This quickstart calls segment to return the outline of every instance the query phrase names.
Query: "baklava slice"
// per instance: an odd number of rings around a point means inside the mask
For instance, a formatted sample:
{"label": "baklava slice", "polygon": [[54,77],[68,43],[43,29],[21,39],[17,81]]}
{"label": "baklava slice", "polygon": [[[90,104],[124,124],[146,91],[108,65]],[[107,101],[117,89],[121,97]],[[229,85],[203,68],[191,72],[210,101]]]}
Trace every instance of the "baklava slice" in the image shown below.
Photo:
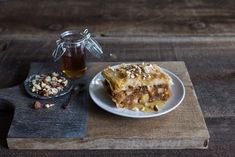
{"label": "baklava slice", "polygon": [[107,89],[116,105],[119,108],[124,108],[131,109],[137,111],[145,111],[143,112],[157,111],[160,105],[162,105],[168,100],[171,95],[171,91],[170,87],[173,83],[171,77],[163,71],[160,67],[155,64],[147,64],[144,63],[140,64],[123,64],[113,67],[109,67],[103,70],[102,73],[103,77],[105,78],[104,85]]}

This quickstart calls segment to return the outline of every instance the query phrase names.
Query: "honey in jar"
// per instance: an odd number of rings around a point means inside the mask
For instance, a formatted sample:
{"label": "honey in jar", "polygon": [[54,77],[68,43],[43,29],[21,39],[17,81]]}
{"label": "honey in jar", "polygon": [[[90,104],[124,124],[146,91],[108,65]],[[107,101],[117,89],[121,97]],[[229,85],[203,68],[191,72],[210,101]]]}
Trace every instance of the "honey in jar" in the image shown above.
{"label": "honey in jar", "polygon": [[103,53],[101,48],[97,42],[93,39],[90,36],[90,32],[89,34],[87,28],[84,32],[80,33],[79,31],[75,30],[63,32],[60,36],[60,38],[57,42],[57,48],[53,53],[53,57],[55,61],[59,60],[60,66],[60,70],[67,76],[72,78],[79,77],[84,74],[87,68],[86,65],[86,52],[90,52],[92,54],[97,57],[100,57]]}
{"label": "honey in jar", "polygon": [[74,48],[70,48],[66,49],[66,50],[60,60],[60,68],[63,73],[69,77],[78,77],[85,73],[86,69],[87,69],[86,66],[85,58],[86,60],[86,55],[84,51],[84,47],[76,47]]}

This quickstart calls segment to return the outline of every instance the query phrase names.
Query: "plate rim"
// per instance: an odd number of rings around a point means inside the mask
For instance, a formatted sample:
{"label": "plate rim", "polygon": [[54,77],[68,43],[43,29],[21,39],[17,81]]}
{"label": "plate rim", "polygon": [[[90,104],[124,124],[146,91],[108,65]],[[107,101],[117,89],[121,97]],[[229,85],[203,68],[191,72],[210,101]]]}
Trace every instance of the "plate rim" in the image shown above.
{"label": "plate rim", "polygon": [[[106,111],[115,115],[122,116],[122,117],[135,118],[139,119],[142,118],[149,118],[161,116],[166,114],[174,110],[181,104],[185,97],[185,87],[182,81],[177,75],[165,68],[159,66],[163,71],[169,73],[175,77],[180,84],[183,90],[183,93],[181,98],[179,102],[171,108],[163,112],[156,114],[156,112],[153,112],[153,114],[144,115],[138,116],[134,115],[130,115],[122,114],[122,112],[116,112],[112,110],[107,110],[104,106],[99,104],[94,97],[94,93],[93,95],[91,91],[92,86],[92,82],[94,82],[94,79],[100,75],[103,77],[101,74],[101,71],[97,73],[96,74],[92,79],[89,84],[89,94],[94,103],[101,108]],[[116,64],[118,65],[113,65],[110,67],[114,67],[119,65],[121,64]],[[128,63],[126,64],[130,64],[132,63]],[[130,109],[125,109],[128,110]]]}

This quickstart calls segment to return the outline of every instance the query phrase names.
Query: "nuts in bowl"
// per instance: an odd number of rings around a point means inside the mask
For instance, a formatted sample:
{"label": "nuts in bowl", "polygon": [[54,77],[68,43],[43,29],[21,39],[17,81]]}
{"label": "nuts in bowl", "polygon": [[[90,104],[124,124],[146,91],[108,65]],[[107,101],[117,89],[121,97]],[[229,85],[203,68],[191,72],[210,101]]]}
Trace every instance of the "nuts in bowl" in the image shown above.
{"label": "nuts in bowl", "polygon": [[61,96],[69,92],[72,88],[71,82],[69,80],[55,72],[51,72],[53,73],[45,74],[40,74],[32,75],[28,78],[26,79],[24,84],[26,90],[31,96],[39,98],[44,99]]}

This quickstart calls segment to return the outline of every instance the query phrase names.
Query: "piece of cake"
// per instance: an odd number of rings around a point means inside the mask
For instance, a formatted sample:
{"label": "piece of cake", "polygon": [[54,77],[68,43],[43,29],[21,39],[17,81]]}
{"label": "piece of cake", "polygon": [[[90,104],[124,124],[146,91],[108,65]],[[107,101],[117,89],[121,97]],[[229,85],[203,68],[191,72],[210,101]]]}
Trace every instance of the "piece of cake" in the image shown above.
{"label": "piece of cake", "polygon": [[134,110],[139,111],[146,111],[144,112],[153,111],[157,111],[160,105],[164,104],[168,100],[171,95],[170,87],[173,83],[171,77],[163,71],[160,67],[155,64],[146,64],[122,64],[115,67],[109,67],[103,70],[102,73],[103,77],[105,78],[104,85],[109,92],[113,100],[118,108],[125,108]]}

